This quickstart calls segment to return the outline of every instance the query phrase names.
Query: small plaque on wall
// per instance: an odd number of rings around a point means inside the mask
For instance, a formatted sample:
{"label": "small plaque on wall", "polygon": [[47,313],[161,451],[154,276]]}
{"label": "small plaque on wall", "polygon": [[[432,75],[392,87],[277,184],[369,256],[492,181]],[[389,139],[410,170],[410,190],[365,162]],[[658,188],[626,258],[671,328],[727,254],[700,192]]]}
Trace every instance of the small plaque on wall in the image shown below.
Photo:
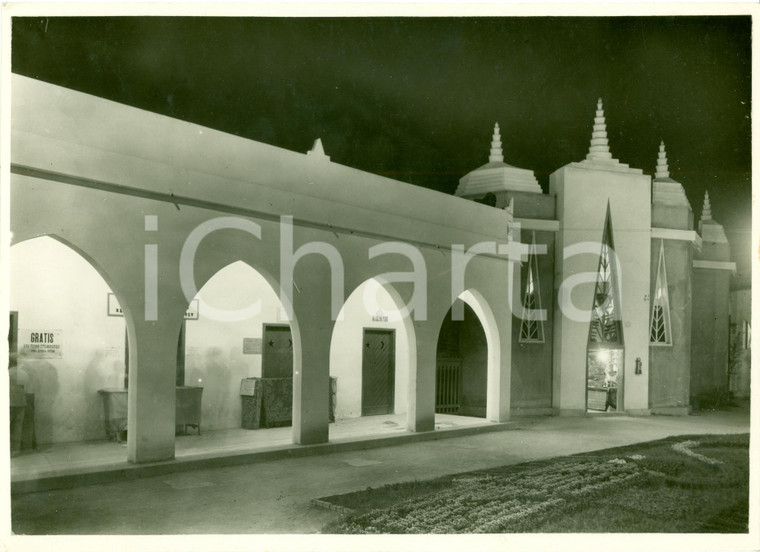
{"label": "small plaque on wall", "polygon": [[243,338],[243,354],[262,354],[262,338]]}
{"label": "small plaque on wall", "polygon": [[386,315],[384,311],[380,310],[373,315],[372,316],[372,321],[375,322],[388,322],[389,318],[387,314]]}

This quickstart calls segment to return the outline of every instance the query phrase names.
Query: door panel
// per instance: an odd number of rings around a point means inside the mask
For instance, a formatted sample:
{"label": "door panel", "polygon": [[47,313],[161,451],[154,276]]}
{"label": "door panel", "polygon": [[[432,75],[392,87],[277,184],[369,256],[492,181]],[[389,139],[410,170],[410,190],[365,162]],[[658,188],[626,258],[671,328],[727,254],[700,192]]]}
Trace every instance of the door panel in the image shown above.
{"label": "door panel", "polygon": [[9,343],[9,368],[17,367],[18,345],[18,311],[10,311],[8,343]]}
{"label": "door panel", "polygon": [[362,416],[371,415],[393,413],[394,405],[395,363],[395,336],[393,330],[371,330],[365,329],[363,343],[362,384]]}
{"label": "door panel", "polygon": [[291,331],[289,326],[285,326],[265,325],[263,333],[262,354],[262,378],[293,378],[293,349]]}

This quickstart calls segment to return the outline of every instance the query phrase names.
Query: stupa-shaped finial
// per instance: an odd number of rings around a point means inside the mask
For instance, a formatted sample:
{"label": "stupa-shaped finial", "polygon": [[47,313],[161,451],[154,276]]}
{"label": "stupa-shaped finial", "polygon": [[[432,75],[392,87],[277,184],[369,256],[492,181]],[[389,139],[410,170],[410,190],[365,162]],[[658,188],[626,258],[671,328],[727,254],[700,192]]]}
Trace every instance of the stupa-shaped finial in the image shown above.
{"label": "stupa-shaped finial", "polygon": [[708,191],[705,191],[705,193],[702,210],[701,221],[712,221],[711,205]]}
{"label": "stupa-shaped finial", "polygon": [[670,175],[664,141],[660,143],[656,170],[655,177],[657,179],[662,179],[669,178]]}
{"label": "stupa-shaped finial", "polygon": [[612,157],[610,152],[606,128],[602,99],[600,97],[598,100],[591,141],[587,159],[592,160],[610,160]]}
{"label": "stupa-shaped finial", "polygon": [[499,124],[498,125],[498,121],[495,125],[491,145],[490,153],[489,158],[489,162],[503,162],[504,160]]}

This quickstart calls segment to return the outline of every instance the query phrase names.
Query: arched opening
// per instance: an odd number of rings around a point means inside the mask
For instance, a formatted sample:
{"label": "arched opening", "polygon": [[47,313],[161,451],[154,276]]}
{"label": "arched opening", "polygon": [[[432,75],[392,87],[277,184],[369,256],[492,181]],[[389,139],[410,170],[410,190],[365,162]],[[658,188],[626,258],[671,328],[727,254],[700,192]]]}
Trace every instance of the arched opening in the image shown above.
{"label": "arched opening", "polygon": [[[14,320],[16,358],[11,359],[10,376],[12,400],[12,450],[19,453],[48,449],[56,444],[112,439],[121,441],[126,424],[127,371],[125,320],[113,292],[101,274],[82,254],[58,239],[42,236],[15,244],[10,250],[10,307]],[[104,391],[118,392],[124,403],[124,419],[109,419],[104,405]]]}
{"label": "arched opening", "polygon": [[588,335],[586,373],[587,380],[586,393],[586,407],[589,412],[623,411],[624,360],[624,341],[622,315],[620,304],[618,264],[615,254],[609,203],[602,239]]}
{"label": "arched opening", "polygon": [[[494,414],[489,411],[490,386],[494,380],[492,376],[499,367],[499,352],[498,335],[493,316],[482,298],[473,290],[468,290],[460,295],[444,318],[439,333],[436,357],[436,376],[435,413],[484,418],[494,418]],[[461,312],[464,316],[454,316]]]}
{"label": "arched opening", "polygon": [[[334,326],[330,350],[330,373],[334,388],[334,418],[338,420],[383,414],[397,415],[407,413],[409,376],[416,362],[414,330],[410,320],[400,312],[405,305],[393,286],[372,277],[357,287],[347,299]],[[405,424],[401,420],[399,428]]]}
{"label": "arched opening", "polygon": [[190,303],[181,329],[179,343],[185,350],[178,354],[177,379],[177,434],[192,435],[201,431],[250,430],[290,426],[292,421],[294,341],[298,338],[291,330],[291,323],[267,277],[243,261],[236,261],[219,270],[202,287]]}

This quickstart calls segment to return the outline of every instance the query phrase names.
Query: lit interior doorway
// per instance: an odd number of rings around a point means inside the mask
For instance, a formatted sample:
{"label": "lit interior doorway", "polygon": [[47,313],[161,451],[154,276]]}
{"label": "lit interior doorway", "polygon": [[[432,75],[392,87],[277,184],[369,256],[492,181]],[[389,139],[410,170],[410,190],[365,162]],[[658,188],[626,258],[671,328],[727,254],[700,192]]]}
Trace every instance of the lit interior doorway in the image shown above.
{"label": "lit interior doorway", "polygon": [[623,412],[624,360],[624,338],[619,293],[618,261],[614,251],[614,245],[609,204],[603,233],[588,336],[586,371],[587,382],[586,389],[586,409],[591,412]]}
{"label": "lit interior doorway", "polygon": [[623,361],[623,349],[597,347],[589,349],[587,357],[587,410],[594,412],[616,412],[622,410],[622,402],[618,392],[622,387]]}

